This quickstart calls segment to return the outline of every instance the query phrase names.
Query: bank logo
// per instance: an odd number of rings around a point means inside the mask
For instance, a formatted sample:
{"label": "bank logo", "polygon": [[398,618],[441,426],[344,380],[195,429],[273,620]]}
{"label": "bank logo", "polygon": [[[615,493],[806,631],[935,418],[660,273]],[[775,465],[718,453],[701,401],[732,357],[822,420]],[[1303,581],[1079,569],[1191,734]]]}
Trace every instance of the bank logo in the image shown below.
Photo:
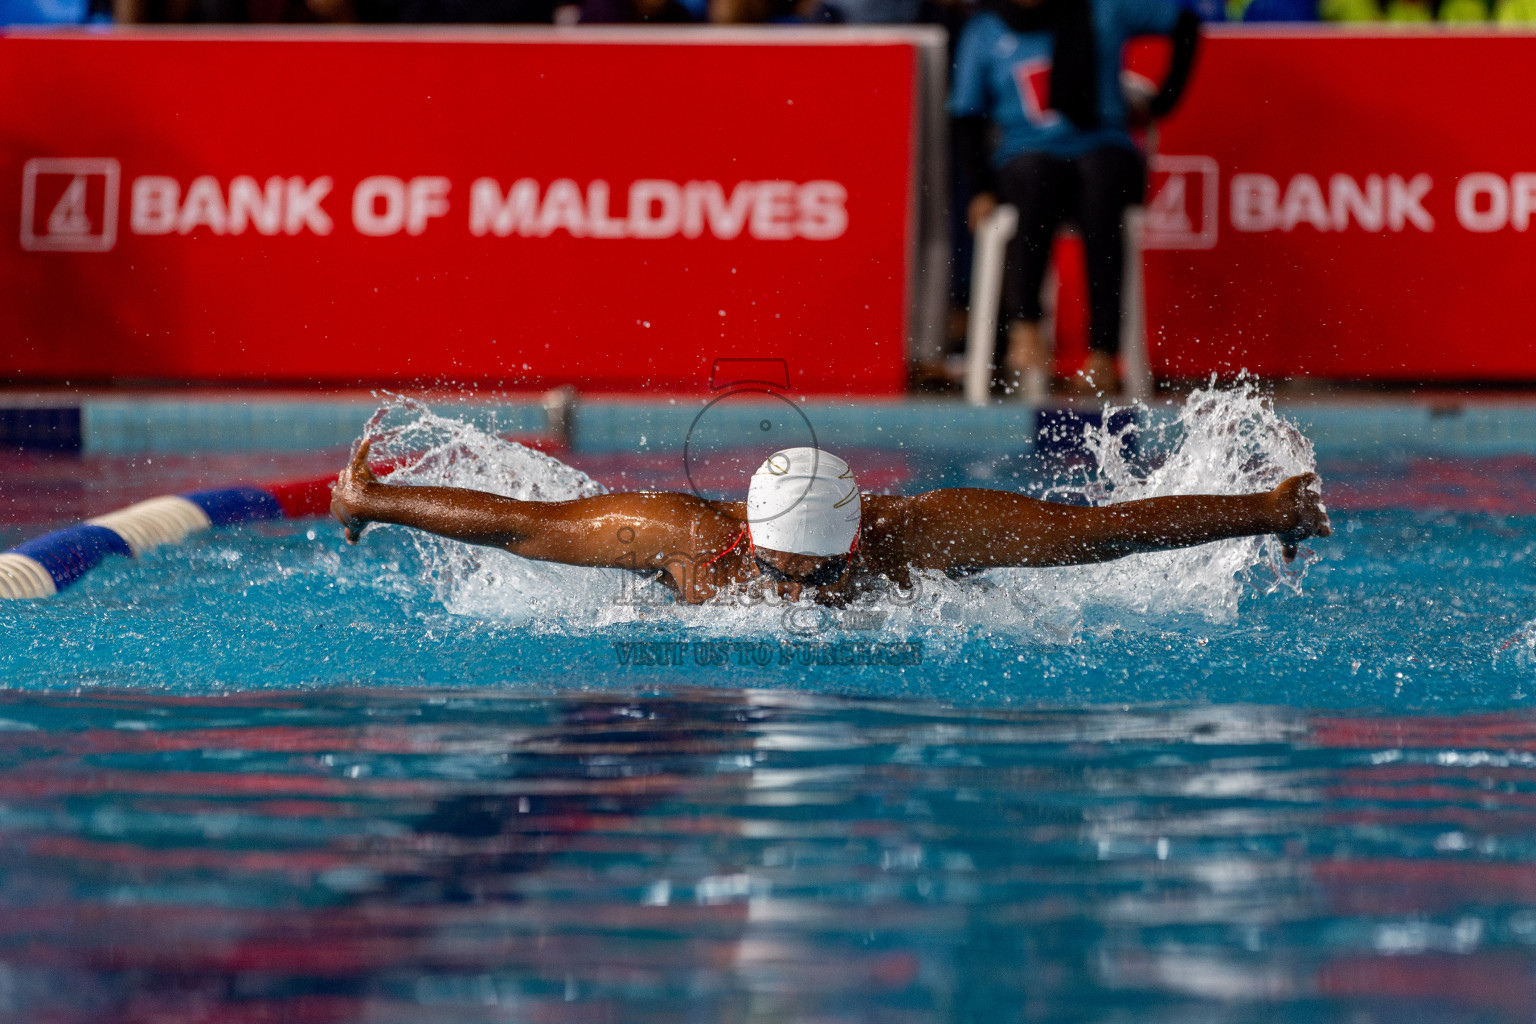
{"label": "bank logo", "polygon": [[116,242],[121,169],[117,160],[109,158],[33,158],[24,163],[23,177],[20,245],[26,251],[108,252]]}
{"label": "bank logo", "polygon": [[1216,160],[1207,156],[1181,156],[1153,155],[1149,162],[1149,201],[1146,208],[1143,247],[1147,249],[1178,250],[1201,250],[1215,248],[1218,236],[1219,170]]}

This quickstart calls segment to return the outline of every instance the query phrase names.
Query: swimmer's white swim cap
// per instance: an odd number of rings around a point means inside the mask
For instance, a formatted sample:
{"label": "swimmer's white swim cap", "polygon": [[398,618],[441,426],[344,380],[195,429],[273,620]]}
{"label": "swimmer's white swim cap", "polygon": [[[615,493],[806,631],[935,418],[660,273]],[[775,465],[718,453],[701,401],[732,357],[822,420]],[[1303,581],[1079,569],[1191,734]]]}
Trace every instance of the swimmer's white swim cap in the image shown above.
{"label": "swimmer's white swim cap", "polygon": [[850,468],[842,459],[816,448],[802,447],[778,451],[769,457],[752,476],[747,497],[748,524],[754,545],[786,553],[827,557],[848,554],[859,529],[862,502]]}

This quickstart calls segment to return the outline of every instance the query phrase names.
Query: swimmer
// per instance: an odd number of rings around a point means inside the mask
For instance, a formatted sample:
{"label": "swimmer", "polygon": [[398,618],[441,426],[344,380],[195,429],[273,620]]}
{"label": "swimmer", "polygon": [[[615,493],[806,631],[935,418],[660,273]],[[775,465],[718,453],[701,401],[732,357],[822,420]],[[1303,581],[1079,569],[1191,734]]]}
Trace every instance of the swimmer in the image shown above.
{"label": "swimmer", "polygon": [[1096,507],[1059,504],[1003,491],[974,488],[941,489],[910,496],[862,495],[846,462],[814,447],[776,451],[752,474],[746,501],[716,501],[678,492],[630,492],[551,502],[526,501],[455,487],[389,485],[378,480],[368,467],[369,444],[364,441],[333,487],[332,511],[354,544],[370,522],[404,525],[467,543],[501,548],[525,558],[579,566],[620,568],[654,575],[684,603],[702,603],[746,587],[772,588],[780,598],[842,605],[881,577],[909,589],[914,571],[940,571],[954,577],[1004,567],[1049,567],[1106,561],[1134,553],[1187,547],[1228,538],[1270,534],[1279,536],[1287,562],[1294,558],[1300,541],[1332,533],[1315,474],[1290,477],[1270,492],[1242,495],[1189,495],[1158,497]]}

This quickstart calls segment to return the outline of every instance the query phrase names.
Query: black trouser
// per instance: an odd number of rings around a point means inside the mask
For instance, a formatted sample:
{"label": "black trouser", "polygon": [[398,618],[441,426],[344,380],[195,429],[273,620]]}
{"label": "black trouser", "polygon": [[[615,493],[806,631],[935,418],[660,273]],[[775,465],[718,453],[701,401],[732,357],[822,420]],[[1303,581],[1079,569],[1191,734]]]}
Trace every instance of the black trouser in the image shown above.
{"label": "black trouser", "polygon": [[1071,160],[1027,152],[1014,158],[997,174],[1002,199],[1018,208],[1018,231],[1008,247],[1003,292],[1003,312],[1006,320],[1037,323],[1042,315],[1040,292],[1055,232],[1064,221],[1071,220],[1081,232],[1086,256],[1090,320],[1090,345],[1095,352],[1118,353],[1124,256],[1122,218],[1127,206],[1141,202],[1145,183],[1145,169],[1139,153],[1127,148],[1108,144]]}

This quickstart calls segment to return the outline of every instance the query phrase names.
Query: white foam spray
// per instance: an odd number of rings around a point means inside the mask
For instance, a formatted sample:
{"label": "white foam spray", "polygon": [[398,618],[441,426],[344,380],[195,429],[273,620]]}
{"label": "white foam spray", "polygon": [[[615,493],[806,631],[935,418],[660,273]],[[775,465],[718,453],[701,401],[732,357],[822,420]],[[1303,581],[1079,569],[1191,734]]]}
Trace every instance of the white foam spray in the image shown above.
{"label": "white foam spray", "polygon": [[1509,665],[1519,670],[1528,672],[1536,668],[1536,620],[1530,620],[1495,649],[1493,659],[1495,666]]}
{"label": "white foam spray", "polygon": [[[1231,622],[1244,596],[1299,589],[1312,553],[1287,566],[1274,537],[1231,539],[1182,550],[1134,555],[1113,562],[1065,568],[996,570],[961,582],[929,574],[908,601],[877,600],[860,619],[860,631],[830,639],[879,640],[924,639],[931,653],[958,649],[967,637],[990,634],[1021,641],[1069,643],[1087,631],[1135,629],[1173,617],[1193,616],[1211,623]],[[1249,381],[1231,389],[1201,389],[1170,410],[1136,409],[1140,426],[1111,427],[1113,409],[1084,438],[1092,459],[1073,488],[1098,504],[1188,493],[1247,493],[1271,489],[1288,476],[1316,470],[1313,446]],[[522,624],[539,631],[582,633],[642,622],[697,638],[786,636],[784,607],[732,604],[695,607],[672,604],[659,589],[619,570],[596,570],[539,563],[410,531],[437,597],[454,614]],[[402,461],[391,482],[469,487],[528,500],[561,500],[604,493],[602,484],[560,461],[463,421],[434,414],[419,402],[392,398],[368,424],[375,454]],[[1126,434],[1135,429],[1141,452],[1155,452],[1154,468],[1138,476],[1127,454]]]}
{"label": "white foam spray", "polygon": [[[606,488],[586,474],[542,452],[498,437],[494,419],[486,430],[462,420],[438,415],[418,401],[393,396],[369,421],[362,436],[372,442],[371,459],[398,463],[387,479],[391,484],[465,487],[529,501],[558,501],[606,493]],[[533,562],[500,550],[469,545],[410,529],[409,534],[418,551],[435,594],[452,613],[474,617],[517,622],[558,631],[578,622],[592,623],[594,610],[610,604],[624,573]]]}

